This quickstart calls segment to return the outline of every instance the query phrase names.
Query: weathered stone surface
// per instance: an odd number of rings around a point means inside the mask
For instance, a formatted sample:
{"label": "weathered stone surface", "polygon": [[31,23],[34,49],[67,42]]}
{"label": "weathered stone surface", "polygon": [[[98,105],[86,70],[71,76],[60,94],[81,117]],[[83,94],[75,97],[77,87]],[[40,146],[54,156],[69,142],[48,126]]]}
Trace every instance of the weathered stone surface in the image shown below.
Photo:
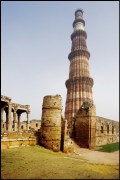
{"label": "weathered stone surface", "polygon": [[66,136],[64,140],[64,147],[63,152],[66,153],[73,152],[75,147],[75,144],[73,140],[68,136]]}
{"label": "weathered stone surface", "polygon": [[86,102],[85,101],[77,113],[74,118],[72,118],[69,124],[69,130],[70,136],[80,147],[87,148],[91,148],[91,149],[95,148],[96,144],[96,110],[94,104]]}
{"label": "weathered stone surface", "polygon": [[37,144],[37,138],[35,137],[33,138],[29,138],[19,139],[21,138],[17,139],[2,139],[1,142],[1,149],[14,148],[22,146],[35,145]]}
{"label": "weathered stone surface", "polygon": [[[119,142],[119,122],[108,119],[102,117],[98,117],[97,115],[96,120],[96,146],[98,146],[111,143]],[[109,130],[107,130],[107,127],[109,127]]]}
{"label": "weathered stone surface", "polygon": [[62,99],[60,95],[55,95],[57,96],[45,96],[43,101],[42,112],[41,128],[40,131],[40,144],[45,147],[54,151],[60,151],[61,143],[61,117],[62,103]]}
{"label": "weathered stone surface", "polygon": [[[96,112],[94,104],[90,103],[83,103],[83,104],[80,109],[77,113],[74,118],[73,118],[69,121],[68,130],[71,138],[74,139],[77,144],[81,147],[93,149],[97,146],[98,146],[111,143],[119,142],[119,123],[115,121],[111,120],[96,116]],[[103,131],[102,133],[101,127],[103,127]],[[109,126],[109,132],[107,129]]]}
{"label": "weathered stone surface", "polygon": [[66,120],[62,117],[62,121],[61,134],[61,151],[65,152],[63,153],[73,152],[74,151],[75,145],[74,141],[70,138],[68,128],[68,121]]}

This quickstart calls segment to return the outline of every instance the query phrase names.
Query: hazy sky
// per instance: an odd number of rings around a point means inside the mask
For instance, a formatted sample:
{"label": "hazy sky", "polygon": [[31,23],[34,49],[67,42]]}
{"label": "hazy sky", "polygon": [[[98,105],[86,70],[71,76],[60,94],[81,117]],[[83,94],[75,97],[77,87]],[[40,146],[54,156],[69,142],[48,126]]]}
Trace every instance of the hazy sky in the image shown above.
{"label": "hazy sky", "polygon": [[[2,1],[1,26],[1,35],[2,39],[1,43],[2,47],[1,76],[1,84],[2,88],[1,91],[2,95],[11,97],[13,102],[21,104],[29,104],[31,109],[31,119],[41,119],[42,109],[43,97],[47,95],[52,95],[61,94],[63,101],[63,109],[62,114],[64,114],[66,96],[67,90],[65,86],[65,82],[68,78],[69,72],[69,67],[70,63],[68,59],[68,55],[71,50],[71,41],[70,37],[73,31],[72,22],[73,24],[75,10],[79,8],[83,9],[84,13],[84,19],[86,23],[85,29],[88,35],[87,44],[91,56],[89,62],[91,75],[94,80],[93,93],[94,102],[96,106],[97,115],[119,121],[119,52],[119,21],[119,1],[67,1],[52,1],[48,2],[42,1]],[[26,120],[26,116],[23,112],[22,119]]]}

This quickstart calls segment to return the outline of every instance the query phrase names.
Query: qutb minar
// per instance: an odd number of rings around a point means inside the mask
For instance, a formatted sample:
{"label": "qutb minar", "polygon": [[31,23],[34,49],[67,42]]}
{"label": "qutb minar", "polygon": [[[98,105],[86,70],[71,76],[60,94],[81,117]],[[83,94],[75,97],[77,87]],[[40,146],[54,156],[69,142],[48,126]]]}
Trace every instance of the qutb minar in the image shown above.
{"label": "qutb minar", "polygon": [[75,19],[73,23],[74,32],[71,34],[71,38],[72,42],[71,51],[69,55],[68,54],[68,58],[70,62],[69,75],[69,79],[67,80],[66,81],[67,94],[65,110],[65,119],[69,120],[73,117],[74,117],[77,112],[80,108],[84,101],[88,101],[89,100],[93,101],[92,91],[93,83],[93,79],[90,77],[89,64],[90,53],[89,52],[86,44],[87,34],[85,30],[84,31],[85,23],[85,22],[83,18],[83,10],[79,9],[75,11]]}

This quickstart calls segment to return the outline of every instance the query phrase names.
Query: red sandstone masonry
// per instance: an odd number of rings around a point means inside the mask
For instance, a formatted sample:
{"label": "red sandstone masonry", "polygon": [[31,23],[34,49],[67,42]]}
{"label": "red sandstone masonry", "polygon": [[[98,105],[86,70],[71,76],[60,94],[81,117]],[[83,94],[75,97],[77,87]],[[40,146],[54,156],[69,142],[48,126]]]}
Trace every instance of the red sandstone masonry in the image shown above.
{"label": "red sandstone masonry", "polygon": [[[67,94],[65,112],[65,119],[69,120],[68,121],[73,117],[74,117],[76,113],[80,108],[83,102],[87,100],[92,100],[92,92],[93,80],[90,76],[89,69],[89,65],[88,61],[90,56],[90,54],[87,47],[86,42],[87,35],[85,31],[84,30],[85,22],[82,17],[83,13],[81,13],[81,10],[79,10],[75,12],[75,20],[73,24],[74,31],[71,36],[72,44],[71,48],[71,52],[68,57],[70,61],[70,65],[69,78],[66,82]],[[79,28],[79,26],[76,30],[77,24],[79,22],[83,23],[82,28]],[[80,14],[82,15],[77,15]]]}

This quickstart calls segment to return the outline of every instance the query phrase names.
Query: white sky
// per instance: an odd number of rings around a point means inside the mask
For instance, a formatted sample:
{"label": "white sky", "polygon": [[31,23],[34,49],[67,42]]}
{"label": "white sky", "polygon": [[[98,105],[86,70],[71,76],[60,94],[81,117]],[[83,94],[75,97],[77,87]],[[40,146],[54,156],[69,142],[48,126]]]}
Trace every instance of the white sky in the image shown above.
{"label": "white sky", "polygon": [[[61,94],[63,101],[63,109],[62,114],[64,114],[66,96],[67,90],[65,86],[65,82],[68,78],[69,72],[69,64],[68,55],[71,50],[71,41],[70,37],[73,31],[72,24],[74,20],[74,13],[76,9],[80,8],[84,10],[84,19],[86,23],[85,29],[88,35],[87,44],[91,56],[89,62],[91,75],[94,80],[93,93],[94,102],[96,106],[97,115],[119,121],[119,66],[119,53],[118,49],[119,45],[119,21],[119,1],[94,1],[63,1],[48,2],[42,1],[15,1],[17,2],[9,1],[2,1],[1,24],[1,44],[2,48],[1,63],[1,91],[2,95],[8,96],[12,98],[12,101],[21,104],[29,104],[31,108],[31,119],[41,119],[43,97],[47,95],[52,95]],[[24,121],[26,119],[25,114],[22,117]]]}

